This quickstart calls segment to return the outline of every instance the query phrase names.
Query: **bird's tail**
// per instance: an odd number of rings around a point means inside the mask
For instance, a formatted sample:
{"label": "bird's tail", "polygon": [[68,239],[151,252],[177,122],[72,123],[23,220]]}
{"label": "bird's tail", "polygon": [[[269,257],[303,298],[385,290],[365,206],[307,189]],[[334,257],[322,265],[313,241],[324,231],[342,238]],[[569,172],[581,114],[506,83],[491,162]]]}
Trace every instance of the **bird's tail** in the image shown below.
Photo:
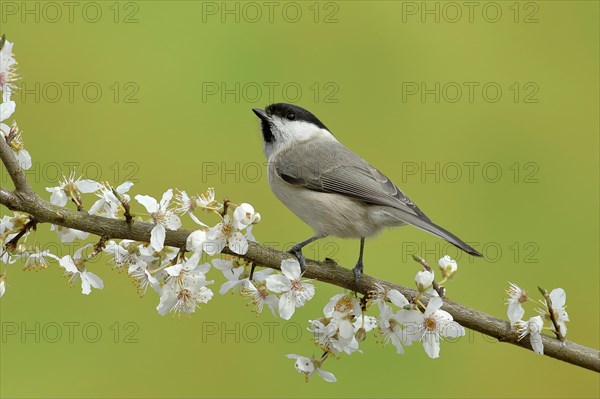
{"label": "bird's tail", "polygon": [[416,215],[401,210],[393,209],[396,211],[393,215],[389,212],[385,212],[389,215],[399,220],[404,223],[408,224],[430,233],[442,238],[462,250],[474,256],[483,257],[483,255],[466,243],[452,233],[437,225]]}

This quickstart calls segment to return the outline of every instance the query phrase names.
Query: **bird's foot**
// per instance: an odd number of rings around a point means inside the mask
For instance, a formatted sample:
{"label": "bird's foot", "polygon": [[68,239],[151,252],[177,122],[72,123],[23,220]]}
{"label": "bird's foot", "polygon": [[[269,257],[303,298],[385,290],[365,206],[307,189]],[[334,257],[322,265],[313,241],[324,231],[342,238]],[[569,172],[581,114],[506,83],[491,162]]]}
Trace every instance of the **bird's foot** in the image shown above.
{"label": "bird's foot", "polygon": [[357,285],[363,273],[364,265],[362,261],[358,261],[353,269],[354,277],[355,277],[354,280],[355,284]]}
{"label": "bird's foot", "polygon": [[305,257],[304,256],[301,249],[296,246],[293,246],[288,252],[296,257],[300,265],[301,271],[304,272],[306,265]]}

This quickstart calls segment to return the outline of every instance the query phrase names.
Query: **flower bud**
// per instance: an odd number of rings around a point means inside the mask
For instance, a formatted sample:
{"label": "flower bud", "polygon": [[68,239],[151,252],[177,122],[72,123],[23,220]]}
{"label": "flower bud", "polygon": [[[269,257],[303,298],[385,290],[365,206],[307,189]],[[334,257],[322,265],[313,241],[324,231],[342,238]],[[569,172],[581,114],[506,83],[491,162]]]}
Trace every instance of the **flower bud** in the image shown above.
{"label": "flower bud", "polygon": [[431,286],[434,280],[434,275],[432,272],[425,270],[421,271],[420,271],[416,274],[415,281],[415,282],[419,291],[419,292],[423,292]]}
{"label": "flower bud", "polygon": [[457,270],[458,266],[457,267],[457,262],[450,257],[450,256],[447,255],[439,259],[438,263],[440,267],[440,269],[444,278],[448,278],[452,276]]}

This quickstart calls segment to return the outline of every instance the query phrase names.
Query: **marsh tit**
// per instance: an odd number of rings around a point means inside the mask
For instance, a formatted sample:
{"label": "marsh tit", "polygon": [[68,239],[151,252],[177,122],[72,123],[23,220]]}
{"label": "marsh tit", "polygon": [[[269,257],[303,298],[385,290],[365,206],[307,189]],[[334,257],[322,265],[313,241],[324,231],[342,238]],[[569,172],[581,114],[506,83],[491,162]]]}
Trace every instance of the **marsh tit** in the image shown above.
{"label": "marsh tit", "polygon": [[290,252],[297,257],[303,270],[305,265],[302,248],[313,241],[328,236],[360,239],[360,250],[358,260],[353,270],[357,282],[362,274],[365,238],[373,236],[385,228],[406,225],[411,225],[440,237],[471,255],[482,256],[479,252],[448,231],[435,224],[385,175],[339,142],[325,125],[309,111],[291,104],[277,103],[268,106],[265,110],[254,107],[253,111],[261,121],[264,152],[268,160],[268,180],[273,193],[296,215],[314,230],[314,236],[293,246]]}

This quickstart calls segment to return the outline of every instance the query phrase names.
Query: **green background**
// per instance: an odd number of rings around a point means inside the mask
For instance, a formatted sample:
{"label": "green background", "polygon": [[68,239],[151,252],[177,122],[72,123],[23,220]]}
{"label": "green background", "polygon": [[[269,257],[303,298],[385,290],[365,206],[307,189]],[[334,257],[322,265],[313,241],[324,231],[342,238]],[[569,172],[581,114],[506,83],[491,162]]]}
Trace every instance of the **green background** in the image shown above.
{"label": "green background", "polygon": [[[308,237],[312,231],[276,200],[268,188],[257,120],[249,108],[291,99],[314,112],[346,146],[355,150],[394,180],[432,219],[484,251],[488,260],[473,260],[444,245],[442,241],[410,227],[386,232],[366,243],[366,272],[410,286],[418,267],[409,257],[416,252],[434,263],[444,252],[458,257],[459,273],[448,286],[448,297],[499,317],[506,317],[505,292],[509,280],[536,294],[536,286],[565,288],[570,319],[567,339],[592,347],[599,347],[598,81],[599,58],[598,1],[496,2],[502,13],[499,22],[487,2],[477,3],[471,23],[466,5],[456,23],[451,3],[377,1],[297,2],[303,14],[296,23],[293,6],[277,3],[271,23],[261,1],[261,19],[253,23],[254,10],[244,3],[229,2],[226,6],[242,14],[222,15],[224,4],[188,1],[95,2],[103,13],[97,23],[85,21],[82,2],[69,21],[66,5],[57,21],[55,11],[39,1],[39,23],[32,14],[21,15],[24,2],[1,2],[0,28],[14,44],[23,87],[15,96],[18,121],[35,165],[29,175],[36,190],[46,198],[45,186],[54,186],[57,167],[67,174],[71,163],[92,178],[119,183],[129,178],[138,181],[130,193],[159,195],[170,186],[198,193],[215,186],[217,197],[252,203],[264,218],[254,231],[258,240],[281,248]],[[215,298],[190,318],[161,317],[156,313],[157,296],[150,292],[140,300],[127,274],[112,269],[103,258],[89,267],[104,279],[105,289],[84,297],[78,287],[69,289],[56,264],[42,272],[22,272],[20,264],[6,266],[8,289],[0,304],[3,333],[0,349],[0,396],[5,397],[499,397],[599,397],[598,374],[471,333],[457,342],[443,342],[439,360],[428,359],[419,345],[412,345],[402,357],[370,335],[359,353],[326,362],[323,368],[337,375],[338,383],[329,385],[316,376],[306,385],[285,354],[319,354],[305,329],[337,289],[317,282],[317,296],[288,323],[272,317],[268,311],[257,318],[238,295],[219,296],[220,273],[213,270]],[[306,255],[333,258],[347,266],[354,265],[359,243],[331,238],[310,246]],[[33,238],[60,255],[75,251],[77,245],[61,245],[43,224]],[[431,89],[440,81],[440,98],[409,96],[402,89],[423,82]],[[238,95],[208,95],[205,89],[224,82],[231,89],[239,82]],[[481,93],[483,85],[492,82],[503,90],[495,103]],[[92,81],[103,90],[97,102],[91,102],[95,91],[81,92]],[[464,82],[478,82],[472,102]],[[282,91],[285,85],[302,88],[301,96]],[[439,7],[440,20],[421,11]],[[456,103],[453,82],[464,90]],[[56,344],[51,342],[58,324],[62,335]],[[214,5],[220,10],[216,16],[202,12]],[[69,323],[74,323],[73,342],[69,342]],[[88,20],[93,20],[95,8],[86,8]],[[65,83],[76,85],[71,99]],[[276,85],[271,99],[266,84]],[[251,88],[263,87],[259,97]],[[418,6],[417,15],[405,13]],[[3,174],[2,186],[10,185]]]}

